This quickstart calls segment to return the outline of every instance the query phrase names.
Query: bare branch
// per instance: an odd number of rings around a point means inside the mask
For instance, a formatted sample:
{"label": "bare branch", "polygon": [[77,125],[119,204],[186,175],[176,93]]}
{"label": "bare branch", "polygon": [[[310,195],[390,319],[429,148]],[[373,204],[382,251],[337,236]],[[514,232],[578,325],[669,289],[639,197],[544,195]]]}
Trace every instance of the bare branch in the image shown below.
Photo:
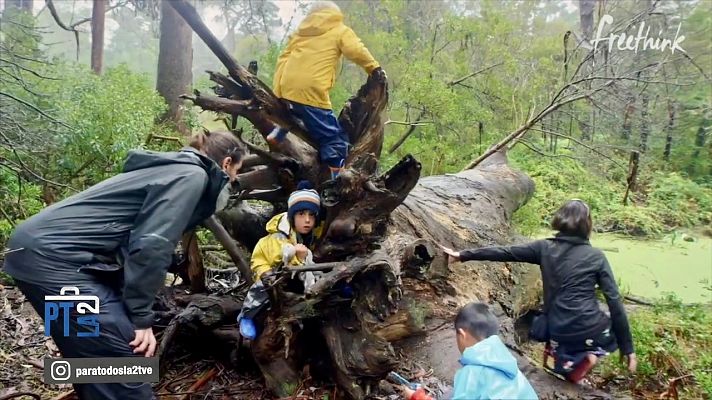
{"label": "bare branch", "polygon": [[503,61],[498,63],[490,66],[479,70],[463,77],[452,81],[448,83],[448,86],[452,86],[458,84],[471,77],[475,76],[479,74],[487,71],[503,64]]}
{"label": "bare branch", "polygon": [[17,164],[3,157],[0,157],[0,163],[10,163],[11,168],[13,166],[27,172],[39,180],[57,187],[62,187],[76,192],[80,191],[70,186],[55,182],[47,179],[43,177],[28,167],[27,166],[19,155],[14,148],[10,148],[16,157],[18,162]]}
{"label": "bare branch", "polygon": [[[80,25],[91,21],[92,20],[91,16],[86,18],[82,19],[72,24],[69,28],[74,29]],[[105,14],[112,10],[126,5],[129,2],[119,2],[113,6],[109,7],[105,10]]]}
{"label": "bare branch", "polygon": [[[393,144],[389,150],[389,154],[391,154],[397,150],[405,141],[415,130],[418,125],[411,125],[407,131],[405,133],[397,142]],[[425,114],[427,109],[423,108],[420,113],[417,119],[418,120],[419,120],[424,117]]]}
{"label": "bare branch", "polygon": [[47,6],[52,16],[59,26],[63,29],[74,33],[76,45],[76,60],[79,61],[79,54],[80,50],[79,41],[79,32],[74,26],[68,27],[62,22],[56,9],[53,4],[52,0],[45,0]]}
{"label": "bare branch", "polygon": [[[35,71],[14,62],[0,58],[0,62],[4,62],[8,64],[12,65],[20,69],[30,73],[38,77],[43,79],[54,80],[59,80],[61,79],[44,76]],[[0,68],[2,68],[1,64]]]}
{"label": "bare branch", "polygon": [[433,122],[435,121],[424,120],[426,121],[413,121],[415,122],[397,121],[389,120],[384,123],[384,125],[393,124],[397,125],[414,126],[424,126],[435,123]]}
{"label": "bare branch", "polygon": [[517,143],[520,143],[526,147],[530,150],[542,156],[552,158],[565,158],[572,159],[577,161],[581,161],[579,158],[572,156],[564,154],[555,154],[547,153],[537,148],[532,144],[525,140],[521,140]]}
{"label": "bare branch", "polygon": [[537,128],[529,128],[532,130],[549,134],[567,139],[572,141],[588,149],[602,157],[607,159],[612,162],[617,166],[624,169],[627,169],[627,167],[610,157],[594,148],[594,147],[588,145],[579,140],[568,135],[563,134],[555,132],[548,130]]}
{"label": "bare branch", "polygon": [[59,124],[67,128],[71,129],[71,127],[63,122],[57,120],[51,116],[47,114],[32,104],[27,102],[12,95],[4,92],[0,91],[0,96],[5,96],[10,98],[22,104],[27,107],[32,109],[43,116],[47,118],[54,123]]}

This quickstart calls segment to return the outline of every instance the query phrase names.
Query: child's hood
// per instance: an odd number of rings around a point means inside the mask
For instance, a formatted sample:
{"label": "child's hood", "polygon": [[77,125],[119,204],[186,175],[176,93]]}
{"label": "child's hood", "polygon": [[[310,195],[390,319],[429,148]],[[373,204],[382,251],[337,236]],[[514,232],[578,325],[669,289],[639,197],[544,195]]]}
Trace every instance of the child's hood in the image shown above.
{"label": "child's hood", "polygon": [[291,233],[291,228],[288,217],[286,212],[284,213],[278,214],[271,218],[266,225],[266,230],[268,234],[272,234],[280,232],[289,237]]}
{"label": "child's hood", "polygon": [[338,10],[331,8],[327,8],[315,12],[307,16],[298,27],[297,34],[301,36],[318,36],[338,26],[343,23],[343,14]]}
{"label": "child's hood", "polygon": [[517,362],[501,340],[498,335],[493,335],[488,338],[474,345],[467,348],[463,353],[460,362],[463,366],[473,365],[496,369],[503,372],[509,379],[513,379],[517,376],[518,370]]}

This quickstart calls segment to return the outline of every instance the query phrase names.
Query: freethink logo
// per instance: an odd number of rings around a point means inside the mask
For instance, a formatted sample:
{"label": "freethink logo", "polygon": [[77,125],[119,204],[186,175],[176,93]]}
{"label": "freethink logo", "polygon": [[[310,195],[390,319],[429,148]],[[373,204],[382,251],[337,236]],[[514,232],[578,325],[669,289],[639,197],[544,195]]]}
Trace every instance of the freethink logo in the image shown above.
{"label": "freethink logo", "polygon": [[60,291],[60,295],[51,295],[45,296],[44,322],[45,330],[45,336],[51,336],[51,327],[53,321],[59,321],[60,309],[62,310],[63,322],[62,333],[64,337],[70,336],[70,314],[77,301],[76,308],[77,313],[83,315],[89,312],[95,315],[83,316],[77,316],[77,325],[94,329],[90,331],[81,331],[77,329],[76,337],[99,337],[99,323],[98,319],[99,311],[99,298],[94,295],[79,295],[79,288],[75,287],[62,287]]}
{"label": "freethink logo", "polygon": [[596,39],[590,40],[595,52],[599,43],[608,41],[608,48],[609,52],[613,50],[614,43],[619,50],[631,50],[637,53],[642,41],[643,51],[647,49],[665,51],[668,46],[673,55],[677,49],[685,54],[687,52],[680,45],[685,39],[685,35],[680,35],[681,23],[678,26],[674,39],[661,38],[663,32],[660,30],[657,38],[649,37],[651,27],[648,26],[646,31],[645,28],[646,25],[644,21],[639,26],[637,36],[632,35],[628,35],[624,32],[619,34],[611,32],[607,37],[603,37],[603,30],[605,26],[613,24],[613,17],[607,14],[602,16],[599,22],[596,34]]}

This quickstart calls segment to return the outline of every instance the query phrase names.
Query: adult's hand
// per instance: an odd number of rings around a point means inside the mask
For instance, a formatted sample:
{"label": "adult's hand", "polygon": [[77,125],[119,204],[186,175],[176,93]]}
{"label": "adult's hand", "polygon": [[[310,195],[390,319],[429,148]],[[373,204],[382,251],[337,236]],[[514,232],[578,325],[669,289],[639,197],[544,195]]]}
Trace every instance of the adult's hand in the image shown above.
{"label": "adult's hand", "polygon": [[440,245],[439,245],[442,249],[448,256],[448,263],[452,264],[452,263],[461,261],[460,260],[460,253],[453,250],[447,247]]}
{"label": "adult's hand", "polygon": [[628,370],[632,373],[636,372],[637,366],[637,358],[635,353],[632,353],[625,356],[624,356]]}
{"label": "adult's hand", "polygon": [[135,355],[136,353],[144,353],[145,357],[152,357],[155,353],[157,342],[151,327],[148,328],[135,330],[136,335],[134,340],[129,343],[132,347],[135,347],[133,351]]}

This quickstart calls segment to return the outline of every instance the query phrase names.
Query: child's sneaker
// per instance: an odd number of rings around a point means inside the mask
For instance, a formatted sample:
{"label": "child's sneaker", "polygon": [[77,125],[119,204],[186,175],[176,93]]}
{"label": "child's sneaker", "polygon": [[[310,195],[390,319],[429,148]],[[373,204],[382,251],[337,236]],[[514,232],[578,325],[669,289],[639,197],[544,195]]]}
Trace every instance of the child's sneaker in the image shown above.
{"label": "child's sneaker", "polygon": [[239,322],[239,330],[241,335],[245,338],[250,340],[254,340],[257,335],[256,328],[252,319],[243,317]]}
{"label": "child's sneaker", "polygon": [[345,160],[342,159],[339,163],[339,166],[335,167],[330,165],[328,167],[331,174],[331,180],[334,180],[343,172]]}
{"label": "child's sneaker", "polygon": [[340,175],[343,170],[343,168],[336,167],[332,167],[330,166],[329,168],[331,176],[331,180],[335,180]]}
{"label": "child's sneaker", "polygon": [[284,141],[288,132],[288,131],[278,126],[274,126],[276,127],[268,134],[266,138],[267,142],[273,145],[276,145]]}

